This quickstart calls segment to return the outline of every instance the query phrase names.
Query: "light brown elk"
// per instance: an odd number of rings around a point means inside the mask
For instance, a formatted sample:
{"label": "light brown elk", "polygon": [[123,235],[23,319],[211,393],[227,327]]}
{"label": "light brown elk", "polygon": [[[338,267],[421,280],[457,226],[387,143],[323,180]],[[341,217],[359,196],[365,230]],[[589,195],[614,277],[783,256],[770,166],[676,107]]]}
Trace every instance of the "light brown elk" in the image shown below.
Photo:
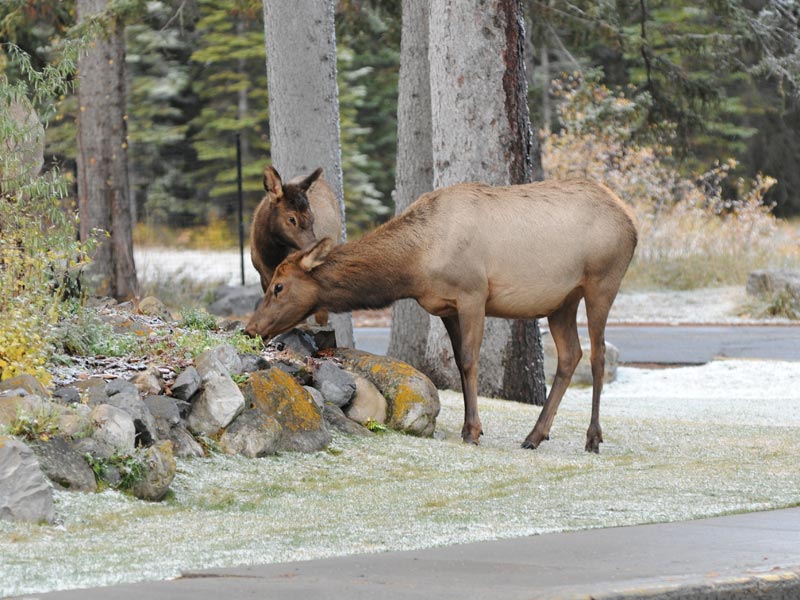
{"label": "light brown elk", "polygon": [[322,176],[323,171],[320,167],[306,177],[296,177],[284,185],[278,172],[274,167],[268,166],[264,168],[263,182],[266,194],[257,207],[253,219],[251,245],[251,260],[259,274],[262,288],[266,291],[275,269],[291,252],[307,246],[319,239],[328,238],[338,241],[341,229],[341,220],[336,196]]}
{"label": "light brown elk", "polygon": [[585,448],[596,453],[602,440],[598,405],[603,384],[605,353],[604,334],[608,313],[636,248],[637,232],[632,212],[606,187],[583,179],[494,188],[475,183],[458,185],[425,194],[400,215],[359,240],[335,247],[328,239],[293,254],[278,266],[262,304],[246,326],[246,334],[268,337],[283,333],[320,308],[337,312],[386,306],[399,298],[414,298],[429,313],[441,317],[451,340],[466,403],[462,439],[477,444],[482,431],[477,405],[477,364],[484,328],[484,317],[527,318],[547,317],[558,355],[557,370],[549,395],[534,427],[521,445],[536,449],[549,435],[558,406],[581,356],[576,317],[580,299],[585,299],[590,338],[593,381],[592,412]]}

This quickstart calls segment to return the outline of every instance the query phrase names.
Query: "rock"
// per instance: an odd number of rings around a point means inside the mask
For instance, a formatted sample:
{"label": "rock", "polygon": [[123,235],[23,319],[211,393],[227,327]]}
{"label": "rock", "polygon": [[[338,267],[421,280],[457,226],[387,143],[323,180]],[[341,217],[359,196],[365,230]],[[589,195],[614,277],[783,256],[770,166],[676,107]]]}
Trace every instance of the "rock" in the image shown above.
{"label": "rock", "polygon": [[173,443],[174,456],[181,458],[202,457],[206,454],[202,447],[194,438],[184,425],[180,424],[170,430],[169,438]]}
{"label": "rock", "polygon": [[377,388],[377,387],[364,377],[356,375],[355,378],[357,390],[351,403],[343,409],[346,416],[350,419],[363,425],[371,421],[383,424],[385,424],[387,419],[388,405],[387,401]]}
{"label": "rock", "polygon": [[320,361],[312,369],[312,373],[313,379],[312,386],[321,392],[326,401],[342,407],[350,402],[356,392],[356,381],[353,375],[352,375],[331,361]]}
{"label": "rock", "polygon": [[258,410],[250,409],[244,411],[240,416],[236,418],[220,437],[219,444],[220,448],[228,454],[240,454],[249,458],[255,458],[276,454],[280,441],[282,428],[276,419]]}
{"label": "rock", "polygon": [[228,344],[224,344],[215,347],[202,354],[210,354],[226,367],[228,371],[231,375],[238,375],[242,373],[243,368],[242,361],[234,347]]}
{"label": "rock", "polygon": [[134,496],[143,500],[152,501],[159,501],[164,498],[174,478],[176,470],[176,463],[173,453],[172,441],[160,441],[142,452],[143,470],[143,476],[132,484],[131,489]]}
{"label": "rock", "polygon": [[159,317],[166,322],[172,322],[172,316],[167,308],[161,300],[153,296],[149,296],[140,300],[138,304],[138,312],[143,315]]}
{"label": "rock", "polygon": [[225,369],[224,371],[209,371],[203,378],[204,387],[198,399],[193,402],[191,411],[188,418],[188,427],[193,433],[214,436],[231,423],[242,411],[245,405],[245,400],[242,393]]}
{"label": "rock", "polygon": [[374,435],[374,433],[368,429],[348,418],[344,413],[341,408],[333,404],[328,403],[324,407],[324,418],[327,424],[338,431],[345,434],[365,437]]}
{"label": "rock", "polygon": [[81,399],[79,390],[73,386],[63,386],[56,389],[53,393],[53,398],[64,404],[79,404]]}
{"label": "rock", "polygon": [[144,447],[152,444],[157,438],[156,424],[148,408],[139,396],[139,392],[136,386],[129,382],[117,380],[108,385],[106,389],[107,397],[106,403],[122,410],[129,414],[133,419],[136,432],[135,445]]}
{"label": "rock", "polygon": [[136,387],[141,394],[148,395],[158,395],[164,392],[165,386],[161,372],[157,367],[151,367],[137,374],[131,379],[131,383]]}
{"label": "rock", "polygon": [[316,354],[319,350],[312,336],[305,331],[296,328],[277,336],[270,341],[269,346],[279,350],[277,351],[289,350],[301,357],[307,357]]}
{"label": "rock", "polygon": [[172,386],[171,391],[172,395],[181,400],[185,401],[189,401],[200,388],[202,384],[202,380],[200,375],[194,366],[189,366],[184,371],[180,372]]}
{"label": "rock", "polygon": [[316,404],[322,409],[325,404],[325,399],[320,391],[310,386],[303,386],[304,389],[309,393]]}
{"label": "rock", "polygon": [[777,294],[787,294],[792,301],[800,304],[800,269],[777,269],[775,270],[761,270],[752,272],[748,276],[746,284],[746,291],[749,295],[763,298],[770,299]]}
{"label": "rock", "polygon": [[331,349],[337,347],[335,330],[331,327],[311,326],[306,328],[307,333],[311,336],[319,350]]}
{"label": "rock", "polygon": [[42,384],[33,376],[28,374],[24,374],[10,378],[6,380],[0,381],[0,395],[33,395],[42,398],[48,398],[49,394]]}
{"label": "rock", "polygon": [[0,437],[0,519],[8,520],[52,523],[54,519],[54,509],[52,488],[47,482],[39,466],[38,460],[32,450],[22,442],[10,437]]}
{"label": "rock", "polygon": [[[59,416],[70,411],[67,408],[38,396],[30,395],[25,391],[20,389],[19,392],[26,395],[0,397],[0,434],[3,429],[17,424],[22,417],[32,423],[33,427],[43,430],[50,426],[57,424]],[[31,422],[37,421],[38,425]]]}
{"label": "rock", "polygon": [[95,459],[107,459],[117,453],[114,449],[108,446],[104,443],[97,440],[92,437],[88,437],[86,438],[80,438],[72,441],[72,447],[76,452],[82,456],[89,455]]}
{"label": "rock", "polygon": [[243,316],[253,312],[257,303],[263,298],[263,292],[259,283],[246,286],[222,286],[218,288],[215,293],[215,300],[208,308],[209,312],[219,316]]}
{"label": "rock", "polygon": [[69,407],[69,410],[61,414],[57,418],[57,423],[59,434],[69,437],[76,438],[91,436],[93,429],[91,418],[90,417],[92,408],[82,404],[74,404]]}
{"label": "rock", "polygon": [[365,352],[346,348],[322,351],[320,356],[332,356],[341,360],[345,368],[370,380],[387,400],[388,404],[387,426],[392,429],[413,435],[429,437],[433,435],[437,416],[440,408],[438,392],[430,379],[406,363],[387,357],[373,355]]}
{"label": "rock", "polygon": [[41,469],[46,476],[60,489],[64,489],[72,491],[94,492],[98,489],[93,471],[82,454],[78,452],[69,445],[64,437],[59,436],[44,442],[37,442],[31,446],[39,461]]}
{"label": "rock", "polygon": [[282,426],[283,432],[279,449],[312,452],[325,448],[330,441],[330,436],[322,416],[322,411],[308,392],[295,381],[291,376],[277,368],[272,368],[267,370],[252,373],[245,387],[245,395],[249,407],[257,409],[266,415],[274,417]]}
{"label": "rock", "polygon": [[160,395],[149,395],[144,398],[144,403],[148,409],[154,421],[156,432],[156,439],[163,440],[170,439],[170,432],[173,427],[179,424],[181,420],[180,411],[177,401],[171,397]]}
{"label": "rock", "polygon": [[[583,353],[580,361],[576,368],[572,378],[570,384],[580,386],[591,386],[593,381],[590,362],[591,350],[590,340],[586,338],[580,338],[581,348]],[[557,353],[552,337],[547,330],[542,330],[542,341],[544,356],[544,365],[545,377],[548,385],[552,383],[557,367]],[[604,382],[607,383],[615,380],[619,361],[619,351],[614,345],[606,340],[606,349]]]}
{"label": "rock", "polygon": [[205,383],[206,379],[212,376],[223,375],[230,376],[230,372],[226,365],[220,360],[217,354],[209,350],[202,353],[195,358],[195,367],[201,378],[201,382]]}
{"label": "rock", "polygon": [[92,410],[91,417],[95,427],[92,437],[96,442],[110,450],[112,454],[128,455],[133,453],[135,446],[136,429],[133,418],[124,410],[108,404],[102,404],[97,406]]}
{"label": "rock", "polygon": [[273,367],[281,370],[288,374],[298,381],[303,385],[310,385],[312,381],[312,375],[308,366],[302,360],[296,360],[286,357],[274,363]]}
{"label": "rock", "polygon": [[242,363],[242,373],[248,373],[261,370],[268,369],[270,366],[269,362],[261,356],[256,354],[240,354],[239,356]]}
{"label": "rock", "polygon": [[91,378],[86,380],[77,382],[74,386],[80,391],[82,400],[87,404],[93,406],[107,403],[106,389],[107,385],[106,381],[98,378]]}

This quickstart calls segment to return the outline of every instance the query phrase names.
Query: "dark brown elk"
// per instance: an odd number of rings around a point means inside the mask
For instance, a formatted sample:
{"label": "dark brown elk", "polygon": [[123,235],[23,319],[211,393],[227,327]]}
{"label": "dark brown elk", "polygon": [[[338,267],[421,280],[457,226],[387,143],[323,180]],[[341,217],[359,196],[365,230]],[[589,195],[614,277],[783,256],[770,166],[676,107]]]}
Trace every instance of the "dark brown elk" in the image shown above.
{"label": "dark brown elk", "polygon": [[485,316],[525,319],[547,317],[558,355],[557,370],[549,395],[534,427],[522,444],[526,448],[536,448],[547,439],[559,404],[581,356],[576,317],[580,299],[585,300],[590,339],[593,382],[592,413],[585,444],[586,451],[598,452],[602,437],[598,414],[605,364],[605,327],[610,309],[635,250],[638,235],[632,212],[607,187],[583,179],[494,188],[475,183],[458,185],[422,195],[407,211],[357,241],[335,247],[328,239],[293,254],[278,266],[261,307],[252,317],[245,330],[251,336],[272,337],[291,328],[321,308],[336,312],[383,307],[400,298],[414,298],[429,313],[441,317],[451,340],[466,403],[462,439],[477,444],[482,431],[477,405],[477,369]]}
{"label": "dark brown elk", "polygon": [[251,260],[260,276],[262,290],[266,291],[275,269],[291,252],[307,246],[319,239],[328,238],[339,240],[341,221],[336,196],[322,176],[323,171],[320,167],[306,177],[296,177],[284,185],[278,172],[271,165],[264,168],[263,182],[266,194],[256,209],[253,218],[251,245]]}

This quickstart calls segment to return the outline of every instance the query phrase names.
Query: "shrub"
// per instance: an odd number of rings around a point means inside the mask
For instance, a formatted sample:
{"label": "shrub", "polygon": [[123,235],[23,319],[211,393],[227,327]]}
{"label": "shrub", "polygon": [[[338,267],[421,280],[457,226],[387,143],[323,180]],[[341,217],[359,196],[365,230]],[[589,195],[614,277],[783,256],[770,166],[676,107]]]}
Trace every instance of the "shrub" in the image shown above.
{"label": "shrub", "polygon": [[543,166],[548,177],[561,178],[580,176],[603,182],[634,208],[639,222],[639,244],[627,280],[637,285],[684,289],[705,286],[743,283],[751,270],[796,264],[799,258],[796,233],[781,231],[769,205],[764,204],[764,196],[776,181],[760,174],[755,180],[738,179],[730,185],[735,192],[731,199],[722,192],[736,164],[732,160],[716,165],[705,173],[690,178],[680,174],[673,158],[672,150],[654,130],[643,127],[644,110],[650,98],[633,90],[612,90],[598,83],[595,74],[584,78],[574,75],[554,83],[555,92],[561,99],[558,115],[561,128],[558,132],[545,132],[543,142]]}

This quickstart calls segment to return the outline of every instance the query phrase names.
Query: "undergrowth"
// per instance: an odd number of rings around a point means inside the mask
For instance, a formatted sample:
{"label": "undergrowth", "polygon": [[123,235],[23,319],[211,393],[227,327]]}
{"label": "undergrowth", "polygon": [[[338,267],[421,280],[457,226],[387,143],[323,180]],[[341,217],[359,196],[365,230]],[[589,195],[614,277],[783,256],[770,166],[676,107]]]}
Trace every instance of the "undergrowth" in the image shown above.
{"label": "undergrowth", "polygon": [[639,243],[626,280],[627,287],[687,289],[744,283],[749,272],[762,268],[800,266],[800,248],[797,231],[781,225],[763,199],[776,180],[759,174],[754,180],[732,177],[735,161],[720,162],[704,173],[687,176],[681,175],[671,147],[653,130],[649,136],[641,136],[648,95],[634,90],[612,90],[598,83],[597,76],[591,74],[585,78],[574,76],[554,83],[554,92],[563,99],[559,106],[560,131],[544,134],[543,163],[547,178],[584,177],[603,182],[633,208],[638,219]]}

